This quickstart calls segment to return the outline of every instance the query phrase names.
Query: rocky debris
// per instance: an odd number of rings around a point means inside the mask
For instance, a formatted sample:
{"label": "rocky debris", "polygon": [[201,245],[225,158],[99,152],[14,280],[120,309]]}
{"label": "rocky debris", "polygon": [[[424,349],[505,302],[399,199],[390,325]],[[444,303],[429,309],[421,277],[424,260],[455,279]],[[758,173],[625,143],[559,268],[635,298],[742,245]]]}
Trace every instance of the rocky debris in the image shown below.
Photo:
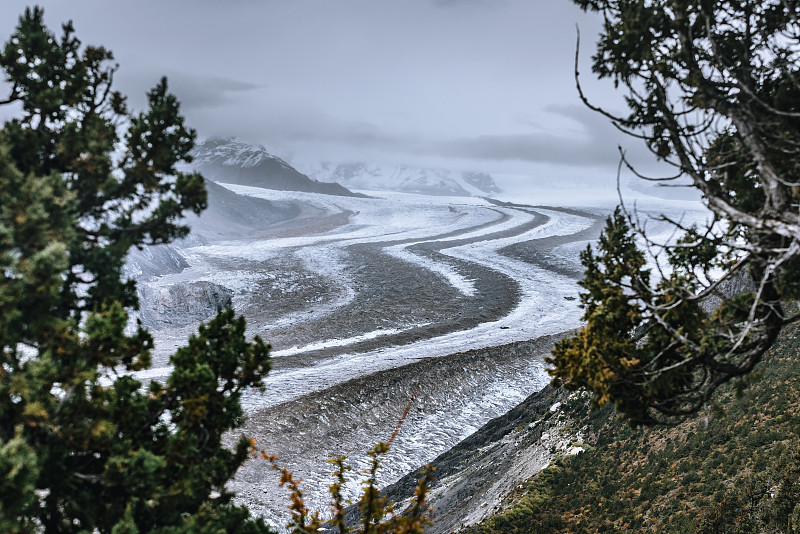
{"label": "rocky debris", "polygon": [[[248,420],[243,431],[304,481],[303,490],[310,505],[323,510],[329,499],[330,469],[327,460],[344,454],[353,468],[348,477],[346,498],[355,498],[359,488],[360,473],[367,467],[368,459],[365,453],[380,441],[386,441],[415,391],[416,396],[402,428],[382,462],[384,467],[379,474],[379,484],[387,485],[457,444],[486,421],[507,411],[532,392],[542,388],[542,355],[549,351],[556,337],[550,336],[534,340],[428,359],[347,381],[284,403],[264,408],[247,408]],[[242,467],[230,487],[249,508],[279,526],[286,523],[286,492],[277,486],[275,475],[262,462],[253,460]],[[259,398],[245,399],[245,406],[259,405]],[[268,388],[264,397],[272,395]]]}
{"label": "rocky debris", "polygon": [[178,248],[172,245],[163,244],[143,247],[142,249],[132,248],[127,257],[123,272],[126,277],[142,280],[174,273],[179,273],[189,266]]}
{"label": "rocky debris", "polygon": [[[476,523],[506,508],[513,502],[512,497],[527,480],[546,467],[559,455],[573,455],[584,451],[582,430],[576,428],[564,401],[583,395],[547,386],[540,391],[532,394],[507,413],[489,421],[477,431],[430,463],[435,469],[435,479],[429,494],[430,505],[433,511],[433,524],[425,531],[431,534],[454,532],[463,526]],[[404,505],[413,497],[417,482],[423,476],[421,467],[383,490],[383,494],[391,501]],[[359,512],[352,506],[348,511],[348,522],[357,522]]]}
{"label": "rocky debris", "polygon": [[722,281],[718,286],[714,292],[701,302],[701,307],[708,313],[710,313],[723,303],[724,299],[728,299],[743,292],[756,290],[756,285],[751,276],[745,271],[740,271],[732,277]]}
{"label": "rocky debris", "polygon": [[[443,283],[437,274],[416,265],[399,261],[381,251],[382,243],[350,246],[346,249],[347,255],[342,259],[349,286],[355,288],[354,296],[344,305],[336,307],[332,316],[324,318],[310,313],[307,319],[298,318],[289,324],[272,326],[259,334],[270,340],[276,347],[307,344],[317,339],[336,339],[382,329],[390,329],[395,325],[407,325],[398,332],[348,347],[348,351],[364,351],[388,344],[399,345],[473,327],[486,321],[499,319],[510,311],[518,300],[517,285],[507,277],[483,266],[452,260],[469,278],[476,280],[476,295],[467,299],[453,287]],[[320,280],[306,279],[298,290],[308,291],[303,287]],[[307,352],[303,358],[314,358],[321,355]],[[307,309],[308,303],[295,304],[297,309]],[[286,301],[290,295],[284,294],[282,300]],[[280,306],[277,300],[270,305]],[[369,310],[381,310],[375,314]]]}
{"label": "rocky debris", "polygon": [[[565,276],[580,279],[584,276],[584,268],[581,264],[577,254],[584,249],[585,245],[569,254],[563,247],[570,244],[588,243],[597,240],[604,225],[604,218],[595,213],[582,210],[563,208],[556,208],[557,211],[589,218],[593,220],[592,226],[568,236],[553,236],[514,244],[504,248],[500,252],[506,256],[538,266]],[[498,206],[511,204],[497,202]]]}
{"label": "rocky debris", "polygon": [[196,282],[178,283],[164,287],[154,287],[146,283],[140,283],[138,287],[140,303],[139,317],[146,327],[156,330],[165,327],[177,327],[200,323],[214,316],[218,310],[230,304],[234,292],[221,285],[203,281]]}

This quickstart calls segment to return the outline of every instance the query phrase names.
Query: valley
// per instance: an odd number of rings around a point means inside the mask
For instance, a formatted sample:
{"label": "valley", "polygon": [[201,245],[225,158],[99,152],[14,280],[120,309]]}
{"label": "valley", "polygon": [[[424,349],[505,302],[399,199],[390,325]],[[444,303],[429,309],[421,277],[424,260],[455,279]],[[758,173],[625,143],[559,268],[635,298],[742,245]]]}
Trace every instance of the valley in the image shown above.
{"label": "valley", "polygon": [[[212,188],[212,198],[224,194],[226,203],[212,212],[214,225],[195,220],[193,236],[174,250],[185,264],[176,269],[173,255],[163,253],[165,272],[152,267],[139,281],[143,318],[174,295],[198,301],[193,305],[182,303],[194,320],[182,321],[163,313],[153,325],[156,344],[153,368],[138,374],[141,380],[163,379],[169,372],[168,356],[195,330],[199,310],[210,316],[228,300],[247,319],[249,332],[272,343],[273,366],[264,393],[251,393],[242,401],[249,418],[244,432],[303,480],[307,502],[318,510],[326,508],[330,469],[327,460],[344,454],[352,467],[345,496],[355,498],[370,447],[389,438],[408,401],[417,392],[410,414],[383,462],[379,480],[384,487],[452,448],[493,418],[502,415],[550,382],[542,360],[558,336],[579,326],[578,281],[582,273],[578,253],[599,235],[607,208],[574,209],[514,204],[486,198],[434,196],[382,191],[359,191],[359,196],[280,191],[224,183],[225,193]],[[276,527],[283,527],[288,516],[286,491],[278,487],[278,478],[265,461],[250,460],[230,485],[241,501]],[[254,209],[254,201],[281,215],[278,220],[243,217]]]}

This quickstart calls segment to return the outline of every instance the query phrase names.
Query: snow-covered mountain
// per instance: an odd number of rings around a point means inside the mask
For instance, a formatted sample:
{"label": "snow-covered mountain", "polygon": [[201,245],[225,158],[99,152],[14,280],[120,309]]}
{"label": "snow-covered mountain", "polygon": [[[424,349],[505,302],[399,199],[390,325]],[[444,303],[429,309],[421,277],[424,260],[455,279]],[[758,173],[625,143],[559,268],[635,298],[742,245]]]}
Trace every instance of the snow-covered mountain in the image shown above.
{"label": "snow-covered mountain", "polygon": [[277,190],[310,192],[344,196],[364,196],[352,192],[338,183],[329,183],[312,179],[297,170],[279,157],[269,153],[265,147],[246,144],[231,138],[227,139],[212,138],[197,144],[192,153],[194,160],[192,165],[207,178],[216,182],[231,183]]}
{"label": "snow-covered mountain", "polygon": [[430,169],[408,166],[396,166],[371,163],[343,163],[339,164],[324,162],[316,164],[297,164],[305,173],[317,180],[337,182],[351,189],[399,191],[435,195],[462,196],[485,196],[501,192],[490,174],[482,173],[474,173],[437,169]]}

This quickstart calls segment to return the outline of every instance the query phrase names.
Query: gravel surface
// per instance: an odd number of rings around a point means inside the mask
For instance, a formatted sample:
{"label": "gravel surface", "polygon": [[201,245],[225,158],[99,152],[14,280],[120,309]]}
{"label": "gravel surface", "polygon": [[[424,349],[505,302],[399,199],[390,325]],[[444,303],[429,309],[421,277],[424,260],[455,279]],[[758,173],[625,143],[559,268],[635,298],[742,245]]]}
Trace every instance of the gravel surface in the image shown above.
{"label": "gravel surface", "polygon": [[[577,251],[600,232],[598,213],[495,203],[486,200],[398,195],[381,198],[329,199],[319,195],[264,192],[242,187],[235,190],[292,206],[294,217],[247,229],[242,238],[219,240],[181,251],[190,267],[146,282],[145,295],[161,295],[167,287],[205,281],[229,289],[234,307],[247,318],[250,331],[273,344],[273,368],[266,393],[244,399],[249,418],[245,432],[306,481],[308,502],[320,508],[327,504],[328,458],[345,454],[355,467],[348,493],[355,495],[360,470],[366,466],[366,450],[389,437],[413,390],[420,387],[413,409],[385,461],[380,483],[389,484],[443,453],[547,384],[542,359],[552,345],[552,335],[577,327],[580,312],[571,296],[577,293]],[[249,461],[231,485],[242,501],[279,528],[288,518],[286,494],[265,461]],[[168,373],[167,357],[196,326],[165,327],[156,332],[156,368],[141,378],[158,378]]]}

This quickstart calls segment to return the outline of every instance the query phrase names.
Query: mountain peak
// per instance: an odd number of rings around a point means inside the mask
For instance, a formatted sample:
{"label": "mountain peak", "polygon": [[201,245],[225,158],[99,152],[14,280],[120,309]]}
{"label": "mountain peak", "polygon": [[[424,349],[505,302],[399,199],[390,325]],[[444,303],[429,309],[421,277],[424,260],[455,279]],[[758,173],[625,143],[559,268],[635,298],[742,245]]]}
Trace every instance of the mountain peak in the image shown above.
{"label": "mountain peak", "polygon": [[267,151],[264,146],[247,144],[232,138],[210,138],[197,144],[192,152],[193,166],[207,178],[215,182],[230,183],[276,190],[308,192],[344,196],[364,196],[354,193],[337,183],[326,183],[314,180],[301,173],[283,160]]}
{"label": "mountain peak", "polygon": [[227,138],[210,138],[197,144],[192,152],[195,165],[199,166],[218,165],[233,166],[245,168],[254,167],[265,161],[270,160],[290,169],[290,165],[280,158],[270,153],[264,145],[253,145],[242,142],[232,137]]}

